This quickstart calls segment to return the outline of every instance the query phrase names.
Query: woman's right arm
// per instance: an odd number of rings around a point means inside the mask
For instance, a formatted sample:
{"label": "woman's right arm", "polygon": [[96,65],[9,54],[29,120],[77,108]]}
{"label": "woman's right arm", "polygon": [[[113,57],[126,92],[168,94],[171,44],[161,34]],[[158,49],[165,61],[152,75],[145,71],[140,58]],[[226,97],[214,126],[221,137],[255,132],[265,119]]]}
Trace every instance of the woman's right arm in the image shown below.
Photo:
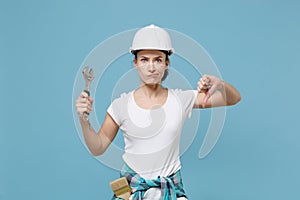
{"label": "woman's right arm", "polygon": [[108,113],[107,112],[103,123],[97,134],[96,131],[95,131],[88,120],[86,121],[81,117],[85,111],[90,113],[92,111],[92,107],[93,99],[88,96],[85,92],[82,92],[76,101],[76,106],[80,121],[80,122],[84,136],[85,141],[91,153],[95,156],[97,156],[103,154],[109,146],[115,137],[118,131],[119,127]]}

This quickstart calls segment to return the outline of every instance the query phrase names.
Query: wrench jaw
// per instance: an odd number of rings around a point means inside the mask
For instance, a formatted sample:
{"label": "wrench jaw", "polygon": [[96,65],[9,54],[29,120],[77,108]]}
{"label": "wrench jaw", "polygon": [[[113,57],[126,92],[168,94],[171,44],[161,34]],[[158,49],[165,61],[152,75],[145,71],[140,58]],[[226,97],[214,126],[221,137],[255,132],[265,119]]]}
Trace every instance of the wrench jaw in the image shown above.
{"label": "wrench jaw", "polygon": [[94,71],[91,67],[91,70],[88,66],[84,68],[82,72],[84,77],[85,83],[85,92],[89,95],[90,95],[89,93],[90,89],[90,85],[91,83],[94,78]]}
{"label": "wrench jaw", "polygon": [[[84,68],[82,72],[84,77],[85,83],[85,88],[84,92],[86,92],[90,97],[90,85],[92,81],[94,78],[94,72],[92,68],[90,69],[88,66]],[[85,121],[89,121],[88,120],[89,113],[88,112],[84,112],[82,116],[81,116]]]}

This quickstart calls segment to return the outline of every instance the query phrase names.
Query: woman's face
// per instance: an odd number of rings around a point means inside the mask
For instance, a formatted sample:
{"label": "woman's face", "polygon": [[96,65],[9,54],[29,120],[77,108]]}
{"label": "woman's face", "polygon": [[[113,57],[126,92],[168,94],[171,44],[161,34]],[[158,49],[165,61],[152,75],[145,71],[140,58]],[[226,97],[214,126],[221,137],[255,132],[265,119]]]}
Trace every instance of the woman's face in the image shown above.
{"label": "woman's face", "polygon": [[161,83],[161,79],[163,78],[164,73],[167,68],[169,63],[166,59],[166,55],[164,52],[157,50],[142,50],[137,53],[137,59],[134,60],[134,65],[137,69],[141,80],[144,84],[157,84]]}

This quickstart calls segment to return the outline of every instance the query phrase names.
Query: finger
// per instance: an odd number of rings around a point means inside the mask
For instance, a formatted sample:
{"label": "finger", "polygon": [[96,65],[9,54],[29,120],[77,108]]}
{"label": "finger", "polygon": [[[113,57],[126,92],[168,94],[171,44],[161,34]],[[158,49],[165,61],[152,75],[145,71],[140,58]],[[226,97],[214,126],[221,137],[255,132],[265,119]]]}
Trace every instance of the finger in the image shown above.
{"label": "finger", "polygon": [[90,104],[86,102],[81,102],[83,103],[77,103],[77,105],[76,106],[80,108],[88,107]]}
{"label": "finger", "polygon": [[206,94],[207,92],[207,90],[203,89],[202,90],[201,89],[199,93],[203,93]]}
{"label": "finger", "polygon": [[207,92],[205,97],[204,98],[203,103],[203,107],[205,107],[210,97],[215,93],[216,89],[216,85],[212,85],[212,86]]}
{"label": "finger", "polygon": [[86,106],[88,107],[83,108],[84,111],[90,113],[94,110],[93,109],[91,106]]}
{"label": "finger", "polygon": [[214,84],[209,88],[208,92],[210,96],[214,94],[216,90],[217,86],[218,85]]}
{"label": "finger", "polygon": [[80,115],[81,115],[85,112],[88,112],[88,109],[86,108],[79,108],[81,109],[77,109],[77,113]]}
{"label": "finger", "polygon": [[206,76],[206,81],[209,82],[211,81],[211,76],[207,75]]}
{"label": "finger", "polygon": [[205,88],[208,90],[213,86],[211,84],[207,84],[206,86],[205,84]]}
{"label": "finger", "polygon": [[76,107],[79,108],[89,108],[87,109],[92,110],[92,104],[89,102],[83,102],[85,103],[80,103],[76,104]]}
{"label": "finger", "polygon": [[202,89],[203,85],[199,80],[197,87],[198,91],[200,91]]}
{"label": "finger", "polygon": [[208,91],[207,90],[206,86],[204,86],[201,82],[198,86],[198,88],[197,88],[199,93],[204,92]]}
{"label": "finger", "polygon": [[198,87],[201,83],[201,79],[199,79],[199,81],[197,83]]}
{"label": "finger", "polygon": [[81,92],[80,95],[80,97],[87,98],[88,96],[89,95],[85,92]]}
{"label": "finger", "polygon": [[79,97],[76,101],[76,103],[87,103],[88,101],[88,99],[86,98]]}
{"label": "finger", "polygon": [[206,91],[211,87],[210,84],[206,85],[203,85],[201,82],[199,85],[200,90],[202,90]]}
{"label": "finger", "polygon": [[76,103],[84,103],[88,101],[87,97],[89,97],[85,94],[87,93],[81,92],[79,96],[76,101]]}
{"label": "finger", "polygon": [[210,81],[208,77],[206,76],[204,76],[203,79],[204,82],[207,83]]}
{"label": "finger", "polygon": [[204,81],[208,83],[209,81],[210,83],[210,76],[206,74],[204,75],[202,76],[204,77],[202,77]]}
{"label": "finger", "polygon": [[204,107],[205,107],[210,97],[215,93],[217,85],[216,87],[215,83],[214,85],[212,85],[210,89],[206,92],[206,96],[204,97],[202,105],[204,109]]}
{"label": "finger", "polygon": [[207,79],[202,82],[203,84],[203,85],[207,86],[211,85],[211,81]]}
{"label": "finger", "polygon": [[94,101],[94,99],[90,97],[89,97],[88,96],[88,100],[92,105]]}
{"label": "finger", "polygon": [[202,79],[200,80],[202,84],[202,85],[206,85],[206,82],[204,78],[200,78]]}
{"label": "finger", "polygon": [[87,104],[79,104],[81,103],[77,104],[76,105],[77,110],[88,108],[89,105]]}
{"label": "finger", "polygon": [[202,103],[202,107],[205,108],[208,100],[210,97],[210,96],[209,92],[207,92],[204,98]]}

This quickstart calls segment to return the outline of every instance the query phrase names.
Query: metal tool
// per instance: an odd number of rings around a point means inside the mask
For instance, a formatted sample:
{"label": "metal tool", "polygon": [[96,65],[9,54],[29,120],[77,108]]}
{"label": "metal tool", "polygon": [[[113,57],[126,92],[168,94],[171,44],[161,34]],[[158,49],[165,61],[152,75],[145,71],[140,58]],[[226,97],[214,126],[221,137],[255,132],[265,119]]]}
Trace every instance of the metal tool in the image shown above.
{"label": "metal tool", "polygon": [[[84,77],[85,83],[85,87],[84,92],[86,92],[90,97],[90,85],[92,81],[94,78],[94,72],[92,68],[89,68],[88,66],[84,68],[82,72]],[[88,114],[88,112],[84,112],[82,117],[86,122],[88,119],[89,112]]]}

